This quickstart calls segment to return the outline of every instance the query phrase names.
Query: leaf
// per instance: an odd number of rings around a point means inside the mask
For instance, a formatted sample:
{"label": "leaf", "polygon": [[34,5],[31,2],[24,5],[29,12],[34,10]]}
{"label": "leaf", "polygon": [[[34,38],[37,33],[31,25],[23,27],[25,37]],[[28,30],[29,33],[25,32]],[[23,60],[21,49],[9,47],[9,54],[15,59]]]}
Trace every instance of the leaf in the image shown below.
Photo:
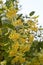
{"label": "leaf", "polygon": [[37,19],[39,16],[40,15],[32,17],[33,19]]}
{"label": "leaf", "polygon": [[8,23],[4,23],[3,26],[5,27],[9,27],[9,28],[14,30],[15,29],[15,25],[14,27],[13,25]]}
{"label": "leaf", "polygon": [[4,13],[3,12],[3,9],[1,7],[0,9],[0,14]]}
{"label": "leaf", "polygon": [[17,19],[17,20],[21,18],[20,17],[23,15],[21,14],[20,14]]}
{"label": "leaf", "polygon": [[8,33],[8,29],[4,27],[2,29],[2,35],[6,35],[4,34]]}
{"label": "leaf", "polygon": [[13,2],[17,0],[11,0]]}
{"label": "leaf", "polygon": [[0,36],[0,43],[5,43],[3,44],[9,43],[9,44],[13,43],[13,40],[12,40],[6,36]]}
{"label": "leaf", "polygon": [[0,28],[2,28],[2,24],[0,20]]}
{"label": "leaf", "polygon": [[43,49],[43,41],[42,41],[40,42],[39,42],[38,46]]}
{"label": "leaf", "polygon": [[31,11],[33,12],[30,12],[29,16],[30,14],[30,16],[34,15],[35,11]]}
{"label": "leaf", "polygon": [[10,2],[9,0],[5,2],[6,6],[8,7],[6,8],[10,8],[11,4],[11,0]]}
{"label": "leaf", "polygon": [[0,29],[2,27],[2,23],[1,18],[0,16]]}

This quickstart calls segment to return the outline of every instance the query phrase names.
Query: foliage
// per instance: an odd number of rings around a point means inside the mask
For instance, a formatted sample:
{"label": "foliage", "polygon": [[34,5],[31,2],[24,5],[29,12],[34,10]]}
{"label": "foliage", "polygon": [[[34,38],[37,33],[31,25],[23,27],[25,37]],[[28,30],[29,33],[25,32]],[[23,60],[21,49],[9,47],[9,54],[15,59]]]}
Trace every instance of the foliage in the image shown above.
{"label": "foliage", "polygon": [[[0,0],[0,6],[1,4],[0,11],[0,65],[23,65],[21,64],[26,65],[43,65],[43,53],[41,53],[43,48],[43,41],[39,40],[41,41],[36,40],[37,38],[37,36],[38,38],[40,34],[40,38],[41,37],[40,33],[38,36],[37,33],[37,32],[41,30],[41,28],[39,29],[37,24],[38,22],[37,23],[38,19],[37,21],[38,16],[34,16],[32,15],[36,12],[32,11],[29,15],[29,18],[28,16],[24,17],[22,14],[18,14],[19,8],[18,7],[18,3],[20,3],[16,0],[6,0],[6,1],[4,4],[2,0]],[[26,18],[26,21],[23,19]],[[27,19],[28,17],[28,21]]]}

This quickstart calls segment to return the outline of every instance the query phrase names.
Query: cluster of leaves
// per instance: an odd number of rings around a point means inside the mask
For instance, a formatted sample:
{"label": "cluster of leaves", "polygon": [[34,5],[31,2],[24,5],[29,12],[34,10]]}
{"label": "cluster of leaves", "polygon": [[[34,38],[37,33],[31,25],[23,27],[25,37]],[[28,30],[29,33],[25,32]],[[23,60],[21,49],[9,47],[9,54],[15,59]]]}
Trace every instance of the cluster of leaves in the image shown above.
{"label": "cluster of leaves", "polygon": [[[43,48],[43,40],[42,42],[40,41],[35,40],[35,39],[37,35],[36,36],[38,29],[39,31],[37,24],[38,19],[37,21],[38,16],[33,16],[35,12],[33,11],[29,14],[30,15],[25,17],[21,14],[18,14],[19,9],[18,6],[18,1],[16,0],[6,0],[5,4],[4,2],[3,4],[2,0],[0,0],[0,6],[1,4],[0,11],[0,65],[23,65],[21,64],[26,65],[43,65],[43,59],[42,61],[43,57],[43,52],[41,55],[41,51]],[[26,18],[26,21],[23,19]],[[28,21],[27,19],[28,17]]]}

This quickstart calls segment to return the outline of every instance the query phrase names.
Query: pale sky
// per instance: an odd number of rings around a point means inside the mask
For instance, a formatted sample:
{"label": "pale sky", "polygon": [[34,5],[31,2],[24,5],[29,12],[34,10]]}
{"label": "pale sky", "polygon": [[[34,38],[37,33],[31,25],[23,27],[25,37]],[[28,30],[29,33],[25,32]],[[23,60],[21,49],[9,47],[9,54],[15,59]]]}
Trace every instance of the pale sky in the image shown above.
{"label": "pale sky", "polygon": [[[21,10],[19,13],[23,13],[23,15],[26,15],[27,14],[28,16],[29,12],[34,11],[36,12],[35,15],[39,15],[38,21],[39,19],[39,25],[43,26],[43,0],[19,0],[20,3],[18,4],[22,5]],[[2,0],[4,1],[6,0]]]}

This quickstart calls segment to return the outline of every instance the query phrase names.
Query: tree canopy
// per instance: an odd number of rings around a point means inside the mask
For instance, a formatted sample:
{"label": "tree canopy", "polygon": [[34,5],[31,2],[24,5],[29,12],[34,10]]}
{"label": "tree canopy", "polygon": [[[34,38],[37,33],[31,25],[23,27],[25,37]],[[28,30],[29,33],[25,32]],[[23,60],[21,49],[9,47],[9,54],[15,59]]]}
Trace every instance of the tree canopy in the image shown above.
{"label": "tree canopy", "polygon": [[[6,1],[4,4],[2,0],[0,0],[0,65],[43,65],[43,37],[42,36],[43,32],[42,34],[43,28],[39,27],[38,26],[38,18],[39,16],[34,15],[35,13],[35,11],[30,12],[29,15],[30,16],[25,16],[24,18],[23,14],[18,14],[19,9],[20,10],[18,6],[19,2],[18,0],[6,0]],[[39,37],[40,39],[38,42]],[[26,17],[26,21],[25,19]]]}

